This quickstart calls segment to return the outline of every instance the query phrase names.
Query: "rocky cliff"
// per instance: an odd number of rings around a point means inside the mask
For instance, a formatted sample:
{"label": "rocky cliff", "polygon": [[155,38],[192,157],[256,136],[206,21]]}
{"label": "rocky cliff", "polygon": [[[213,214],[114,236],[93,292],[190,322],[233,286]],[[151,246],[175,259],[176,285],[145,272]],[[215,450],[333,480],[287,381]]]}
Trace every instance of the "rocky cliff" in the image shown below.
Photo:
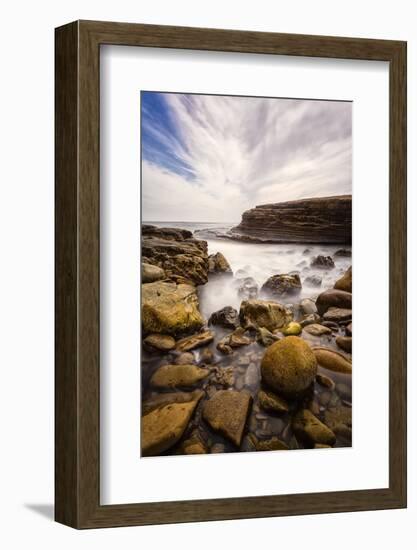
{"label": "rocky cliff", "polygon": [[243,213],[241,223],[231,230],[237,238],[246,236],[261,241],[273,242],[332,243],[351,244],[352,208],[352,195],[342,195],[340,196],[313,198],[270,204],[260,205]]}

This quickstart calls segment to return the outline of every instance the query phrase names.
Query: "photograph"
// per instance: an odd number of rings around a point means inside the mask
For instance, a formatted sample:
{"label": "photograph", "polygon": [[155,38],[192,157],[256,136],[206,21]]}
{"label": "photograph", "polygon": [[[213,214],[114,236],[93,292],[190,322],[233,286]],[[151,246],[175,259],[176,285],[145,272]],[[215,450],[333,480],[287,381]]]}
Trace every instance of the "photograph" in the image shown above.
{"label": "photograph", "polygon": [[233,96],[141,91],[141,365],[141,457],[351,447],[352,439],[352,102],[342,101]]}

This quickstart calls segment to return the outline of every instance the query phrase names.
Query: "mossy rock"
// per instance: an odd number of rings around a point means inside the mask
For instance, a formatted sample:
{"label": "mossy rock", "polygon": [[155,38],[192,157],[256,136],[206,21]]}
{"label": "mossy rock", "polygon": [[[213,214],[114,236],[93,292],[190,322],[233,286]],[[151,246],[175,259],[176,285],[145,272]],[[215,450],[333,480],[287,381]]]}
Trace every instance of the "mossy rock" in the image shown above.
{"label": "mossy rock", "polygon": [[262,381],[274,391],[285,396],[291,397],[299,395],[307,389],[313,382],[317,373],[317,362],[314,354],[306,342],[297,336],[288,336],[267,348],[261,363],[261,369]]}
{"label": "mossy rock", "polygon": [[170,283],[168,282],[155,282],[142,285],[142,323],[145,334],[156,333],[173,335],[175,336],[194,332],[200,329],[204,325],[204,320],[199,310],[199,306],[198,299],[195,287],[191,285]]}

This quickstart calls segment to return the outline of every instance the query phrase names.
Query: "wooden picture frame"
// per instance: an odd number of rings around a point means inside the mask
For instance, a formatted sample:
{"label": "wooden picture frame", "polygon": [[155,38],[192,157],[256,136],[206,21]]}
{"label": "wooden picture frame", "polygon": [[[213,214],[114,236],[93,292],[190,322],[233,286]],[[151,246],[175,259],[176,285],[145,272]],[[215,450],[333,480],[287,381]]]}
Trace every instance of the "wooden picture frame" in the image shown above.
{"label": "wooden picture frame", "polygon": [[[330,37],[86,21],[77,21],[56,29],[56,276],[55,465],[55,517],[57,521],[75,528],[91,528],[293,515],[398,508],[406,507],[406,42]],[[100,403],[99,306],[99,172],[99,66],[100,46],[105,44],[299,56],[382,61],[389,62],[390,99],[389,140],[389,198],[390,202],[389,295],[390,320],[389,337],[389,488],[380,489],[206,500],[114,505],[100,505],[99,488]]]}

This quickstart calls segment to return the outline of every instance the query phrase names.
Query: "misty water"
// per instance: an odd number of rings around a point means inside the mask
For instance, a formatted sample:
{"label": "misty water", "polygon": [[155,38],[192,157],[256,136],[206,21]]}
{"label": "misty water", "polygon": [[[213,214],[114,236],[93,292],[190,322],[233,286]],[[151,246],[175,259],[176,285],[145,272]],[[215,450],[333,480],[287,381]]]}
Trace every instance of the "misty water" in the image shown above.
{"label": "misty water", "polygon": [[[230,264],[234,275],[213,275],[205,285],[198,287],[200,310],[207,321],[212,313],[228,306],[232,306],[238,311],[244,297],[240,297],[237,288],[237,278],[252,277],[260,288],[271,275],[299,272],[302,284],[302,290],[298,295],[278,300],[289,306],[293,304],[296,309],[303,298],[311,298],[315,300],[320,293],[334,286],[335,281],[351,266],[351,257],[334,256],[336,251],[343,247],[339,245],[281,244],[248,243],[222,238],[236,223],[225,224],[177,222],[152,222],[147,223],[161,227],[173,227],[191,230],[195,238],[207,241],[209,254],[222,253]],[[233,387],[239,390],[244,389],[250,392],[254,400],[254,405],[248,423],[249,431],[257,435],[260,439],[277,435],[294,449],[289,415],[279,416],[259,410],[256,400],[260,385],[260,363],[265,349],[256,342],[239,349],[231,356],[221,354],[216,348],[215,343],[231,330],[210,326],[210,330],[216,333],[215,341],[209,346],[215,357],[216,363],[222,368],[233,369],[234,382]],[[351,406],[351,376],[328,371],[319,366],[319,372],[328,376],[344,391],[345,395],[338,400],[341,406]],[[198,410],[195,416],[201,432],[206,433],[209,441],[224,445],[224,452],[237,451],[225,439],[212,432],[201,419]],[[146,368],[142,373],[143,386],[147,397],[152,396],[152,391],[148,384],[149,377],[160,365],[161,361],[145,355]],[[303,337],[313,345],[324,346],[338,350],[333,336],[314,337],[303,331]],[[336,266],[330,270],[311,267],[311,261],[317,255],[332,256]],[[314,387],[317,403],[324,403],[330,393],[316,382]],[[313,287],[305,284],[305,279],[315,274],[322,279],[321,287]],[[203,348],[193,350],[197,364],[201,361]],[[350,441],[338,438],[335,447],[350,445]],[[165,454],[176,454],[175,447]],[[324,412],[326,406],[320,406],[320,413]],[[243,445],[240,450],[249,450]],[[340,330],[339,335],[345,334]],[[249,361],[250,369],[246,366]]]}

